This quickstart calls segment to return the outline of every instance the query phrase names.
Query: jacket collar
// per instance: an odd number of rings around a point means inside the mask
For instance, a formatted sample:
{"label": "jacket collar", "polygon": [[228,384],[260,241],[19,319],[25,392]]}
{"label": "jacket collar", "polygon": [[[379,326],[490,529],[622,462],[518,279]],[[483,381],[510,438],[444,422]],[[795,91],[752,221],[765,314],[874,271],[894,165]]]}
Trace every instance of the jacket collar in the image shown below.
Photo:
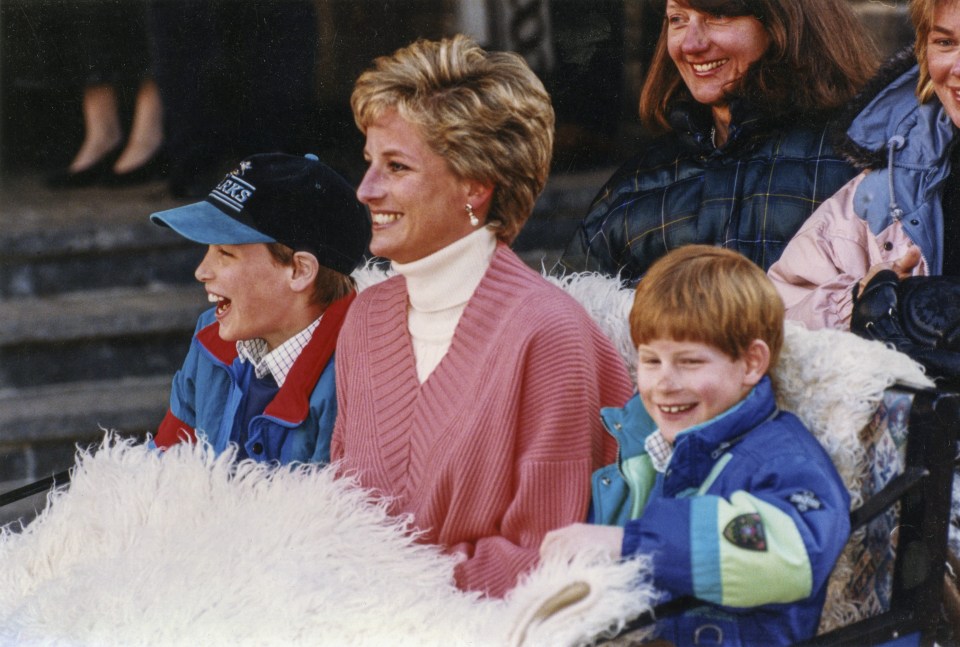
{"label": "jacket collar", "polygon": [[610,407],[602,408],[600,412],[601,418],[607,431],[617,440],[620,455],[629,457],[645,453],[645,439],[657,427],[643,405],[638,393],[635,393],[623,407]]}
{"label": "jacket collar", "polygon": [[943,162],[954,137],[954,127],[936,97],[924,104],[920,105],[915,94],[919,71],[911,45],[891,57],[874,77],[848,105],[837,121],[846,127],[844,139],[837,148],[857,168],[883,168],[890,163],[889,153],[891,139],[898,136],[904,138],[904,145],[894,151],[894,163],[910,167],[930,168]]}
{"label": "jacket collar", "polygon": [[227,365],[231,364],[238,356],[236,342],[224,341],[219,334],[219,322],[216,320],[202,329],[196,335],[198,343],[216,360],[221,363]]}
{"label": "jacket collar", "polygon": [[676,101],[669,111],[668,122],[685,146],[707,157],[718,156],[749,145],[758,138],[765,136],[769,129],[765,127],[761,113],[743,99],[733,99],[730,104],[731,112],[731,122],[727,140],[721,148],[715,148],[713,144],[713,117],[709,107],[689,99]]}
{"label": "jacket collar", "polygon": [[[301,424],[309,413],[310,397],[335,350],[338,335],[348,310],[356,295],[352,293],[328,306],[312,336],[291,368],[283,385],[264,411],[264,415],[292,424]],[[219,335],[219,322],[215,321],[201,330],[197,335],[198,342],[218,361],[228,366],[238,357],[236,343],[223,341]]]}
{"label": "jacket collar", "polygon": [[675,440],[673,453],[664,483],[664,492],[669,496],[700,485],[707,477],[717,460],[748,433],[778,412],[769,375],[765,376],[747,395],[743,400],[714,418],[680,433]]}

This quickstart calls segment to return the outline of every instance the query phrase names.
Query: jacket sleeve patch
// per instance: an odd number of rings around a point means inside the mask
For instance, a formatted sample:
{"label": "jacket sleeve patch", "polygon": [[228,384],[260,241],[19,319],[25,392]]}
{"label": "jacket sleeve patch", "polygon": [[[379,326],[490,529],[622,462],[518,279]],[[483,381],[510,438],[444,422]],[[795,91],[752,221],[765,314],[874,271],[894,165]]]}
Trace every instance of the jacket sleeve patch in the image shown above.
{"label": "jacket sleeve patch", "polygon": [[822,506],[822,504],[813,491],[806,490],[802,490],[794,493],[789,496],[789,500],[799,512],[803,513],[809,510],[819,510]]}
{"label": "jacket sleeve patch", "polygon": [[767,545],[763,523],[760,515],[755,513],[750,513],[737,516],[730,521],[723,530],[723,537],[736,546],[747,550],[760,551],[767,551]]}

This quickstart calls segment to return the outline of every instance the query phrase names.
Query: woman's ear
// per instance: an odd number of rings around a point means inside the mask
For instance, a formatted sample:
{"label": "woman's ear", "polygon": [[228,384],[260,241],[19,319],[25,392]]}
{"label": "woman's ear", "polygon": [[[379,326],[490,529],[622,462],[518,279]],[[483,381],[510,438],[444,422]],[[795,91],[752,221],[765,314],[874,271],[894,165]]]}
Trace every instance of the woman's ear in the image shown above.
{"label": "woman's ear", "polygon": [[477,214],[485,216],[489,211],[491,204],[494,187],[493,183],[471,180],[467,182],[467,200]]}
{"label": "woman's ear", "polygon": [[319,263],[317,259],[313,254],[308,252],[299,251],[294,253],[291,266],[290,283],[291,289],[295,292],[312,292],[314,283],[319,271]]}
{"label": "woman's ear", "polygon": [[754,339],[748,346],[743,355],[746,371],[744,377],[744,384],[751,387],[760,382],[769,369],[770,361],[770,350],[768,345],[762,340],[758,339]]}

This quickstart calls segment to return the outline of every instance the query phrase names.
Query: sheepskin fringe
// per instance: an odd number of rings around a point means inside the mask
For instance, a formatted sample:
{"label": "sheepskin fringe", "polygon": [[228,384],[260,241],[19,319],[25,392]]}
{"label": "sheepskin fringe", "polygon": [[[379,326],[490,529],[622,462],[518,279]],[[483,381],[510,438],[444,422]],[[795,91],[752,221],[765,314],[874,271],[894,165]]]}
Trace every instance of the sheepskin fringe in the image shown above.
{"label": "sheepskin fringe", "polygon": [[395,274],[388,264],[372,259],[366,262],[363,266],[351,273],[351,277],[356,285],[358,291],[362,291],[367,288],[378,283]]}
{"label": "sheepskin fringe", "polygon": [[[602,554],[587,552],[578,555],[570,561],[555,558],[543,561],[536,570],[524,576],[505,601],[507,615],[492,618],[495,623],[502,623],[506,617],[511,630],[504,645],[542,647],[593,645],[598,640],[616,635],[628,621],[651,609],[656,604],[658,595],[653,585],[650,559],[644,556],[621,562]],[[572,588],[579,592],[578,601],[543,618],[544,591],[564,591]],[[630,634],[636,638],[651,636],[655,628],[651,626],[644,631]],[[570,573],[580,573],[575,578]]]}
{"label": "sheepskin fringe", "polygon": [[[417,543],[408,518],[388,516],[385,503],[336,473],[336,467],[299,466],[269,467],[246,460],[236,463],[232,450],[217,456],[205,443],[177,445],[164,454],[108,433],[97,451],[79,453],[70,488],[51,492],[47,508],[23,531],[0,530],[0,645],[56,646],[205,645],[508,645],[511,636],[527,635],[525,645],[587,644],[594,633],[648,609],[653,592],[641,562],[615,563],[583,558],[567,564],[545,564],[530,574],[506,601],[457,590],[452,574],[456,560],[435,546]],[[529,611],[570,581],[588,583],[591,593],[584,601],[526,631],[512,623],[529,620]]]}

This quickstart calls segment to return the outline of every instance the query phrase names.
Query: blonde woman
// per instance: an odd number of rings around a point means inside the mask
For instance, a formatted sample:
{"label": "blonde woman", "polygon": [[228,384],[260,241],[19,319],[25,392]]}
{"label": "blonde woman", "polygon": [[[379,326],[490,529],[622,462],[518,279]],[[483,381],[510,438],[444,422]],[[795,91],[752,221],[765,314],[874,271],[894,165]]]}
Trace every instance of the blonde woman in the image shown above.
{"label": "blonde woman", "polygon": [[366,137],[364,154],[369,166],[356,194],[372,213],[372,253],[390,260],[398,275],[361,293],[347,319],[337,347],[338,414],[331,456],[365,485],[390,498],[393,513],[410,513],[423,538],[463,557],[455,573],[461,588],[502,597],[537,560],[539,543],[547,531],[585,518],[590,498],[590,474],[615,452],[601,428],[599,408],[622,405],[633,391],[621,357],[579,304],[524,265],[508,246],[529,216],[547,177],[552,152],[554,115],[547,92],[523,60],[514,54],[486,52],[464,36],[446,40],[417,42],[379,60],[357,80],[351,101],[356,122]]}

